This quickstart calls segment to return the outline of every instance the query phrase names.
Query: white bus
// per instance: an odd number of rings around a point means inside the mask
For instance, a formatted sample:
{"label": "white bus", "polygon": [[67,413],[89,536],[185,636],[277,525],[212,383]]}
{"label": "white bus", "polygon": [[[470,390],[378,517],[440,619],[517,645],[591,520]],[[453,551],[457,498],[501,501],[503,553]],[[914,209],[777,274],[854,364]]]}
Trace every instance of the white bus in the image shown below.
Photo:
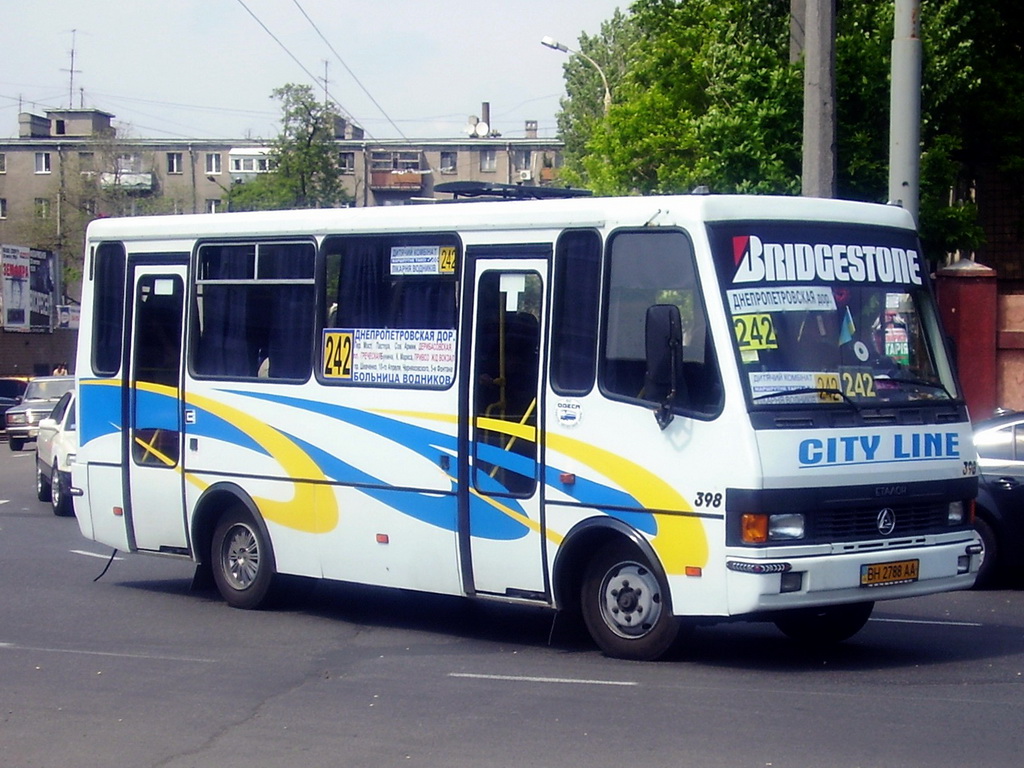
{"label": "white bus", "polygon": [[227,603],[247,609],[263,605],[276,577],[284,574],[543,606],[580,614],[599,648],[613,656],[646,659],[664,654],[682,625],[737,618],[770,620],[793,639],[822,642],[844,640],[863,627],[876,601],[971,587],[983,552],[970,520],[977,479],[970,423],[945,342],[911,216],[897,207],[812,199],[697,195],[614,199],[590,198],[97,220],[88,229],[78,360],[80,446],[73,474],[76,515],[83,535],[121,550],[190,558],[212,577]]}

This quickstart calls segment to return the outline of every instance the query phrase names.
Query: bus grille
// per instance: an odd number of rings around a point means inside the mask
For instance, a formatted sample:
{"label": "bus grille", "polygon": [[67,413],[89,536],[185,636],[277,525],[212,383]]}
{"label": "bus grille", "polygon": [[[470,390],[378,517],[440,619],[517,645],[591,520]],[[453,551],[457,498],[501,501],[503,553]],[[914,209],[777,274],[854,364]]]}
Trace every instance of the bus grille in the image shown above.
{"label": "bus grille", "polygon": [[[878,518],[883,506],[819,509],[808,515],[808,525],[807,538],[808,542],[844,541],[879,538]],[[895,529],[883,538],[898,538],[943,532],[948,530],[948,504],[921,504],[923,505],[889,506],[895,512]]]}

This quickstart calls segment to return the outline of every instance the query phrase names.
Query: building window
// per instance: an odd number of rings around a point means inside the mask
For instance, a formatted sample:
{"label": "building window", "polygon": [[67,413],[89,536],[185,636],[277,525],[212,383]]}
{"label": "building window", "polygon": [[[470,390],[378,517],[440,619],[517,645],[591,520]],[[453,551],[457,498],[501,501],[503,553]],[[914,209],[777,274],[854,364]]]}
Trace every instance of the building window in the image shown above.
{"label": "building window", "polygon": [[524,171],[530,171],[532,168],[532,151],[527,149],[518,149],[513,151],[513,170],[517,172]]}
{"label": "building window", "polygon": [[81,204],[81,211],[91,217],[96,217],[97,208],[96,199],[84,199]]}
{"label": "building window", "polygon": [[440,157],[440,170],[442,174],[453,174],[457,173],[458,159],[458,153],[455,151],[442,151]]}
{"label": "building window", "polygon": [[222,173],[222,158],[220,154],[212,152],[210,153],[206,153],[205,160],[206,174],[211,175],[218,175]]}
{"label": "building window", "polygon": [[345,151],[347,152],[340,152],[338,158],[339,168],[342,174],[351,175],[355,173],[355,152]]}
{"label": "building window", "polygon": [[117,173],[139,173],[141,170],[141,161],[138,155],[124,153],[117,156],[116,161]]}
{"label": "building window", "polygon": [[78,152],[79,171],[83,173],[86,173],[94,170],[95,159],[93,152]]}
{"label": "building window", "polygon": [[47,198],[35,198],[34,202],[36,217],[40,219],[48,219],[50,216],[50,200]]}
{"label": "building window", "polygon": [[0,153],[0,173],[6,173],[6,153]]}
{"label": "building window", "polygon": [[182,174],[182,153],[178,152],[169,152],[167,155],[167,174]]}
{"label": "building window", "polygon": [[7,202],[6,198],[0,198],[0,219],[7,219]]}
{"label": "building window", "polygon": [[420,167],[420,153],[416,151],[373,151],[371,155],[371,171],[386,171],[403,172],[410,171],[418,171]]}
{"label": "building window", "polygon": [[206,199],[206,213],[216,213],[220,211],[222,201],[216,198],[214,199]]}
{"label": "building window", "polygon": [[47,174],[51,173],[50,152],[37,152],[35,155],[35,174]]}
{"label": "building window", "polygon": [[496,155],[496,151],[493,149],[480,149],[480,170],[483,172],[494,172],[497,170]]}

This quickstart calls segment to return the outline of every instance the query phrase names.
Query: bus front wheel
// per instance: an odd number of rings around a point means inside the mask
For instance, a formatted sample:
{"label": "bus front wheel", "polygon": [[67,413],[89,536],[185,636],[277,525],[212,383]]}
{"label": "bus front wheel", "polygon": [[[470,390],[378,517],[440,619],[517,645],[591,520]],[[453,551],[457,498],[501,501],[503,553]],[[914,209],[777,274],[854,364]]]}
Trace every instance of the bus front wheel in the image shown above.
{"label": "bus front wheel", "polygon": [[273,554],[268,540],[248,512],[241,509],[234,509],[227,512],[220,520],[214,532],[211,548],[211,562],[214,580],[220,593],[228,604],[235,608],[252,609],[261,607],[266,601],[273,581],[275,569]]}
{"label": "bus front wheel", "polygon": [[609,656],[637,660],[652,660],[661,657],[672,645],[679,631],[679,623],[672,611],[667,587],[638,548],[624,541],[614,541],[603,547],[589,563],[583,581],[581,595],[582,614],[589,633],[600,648]]}

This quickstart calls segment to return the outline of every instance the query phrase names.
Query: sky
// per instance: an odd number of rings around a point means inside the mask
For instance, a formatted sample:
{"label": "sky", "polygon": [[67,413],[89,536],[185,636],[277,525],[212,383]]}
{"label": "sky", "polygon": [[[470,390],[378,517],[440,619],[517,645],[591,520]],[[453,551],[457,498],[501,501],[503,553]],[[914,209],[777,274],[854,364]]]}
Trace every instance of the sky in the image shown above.
{"label": "sky", "polygon": [[47,109],[93,107],[113,114],[120,135],[135,138],[272,138],[278,134],[280,109],[270,92],[288,83],[307,83],[322,98],[325,70],[329,97],[373,139],[461,138],[470,116],[480,116],[484,101],[490,104],[491,128],[510,138],[524,136],[525,120],[537,120],[540,138],[555,138],[559,100],[564,94],[563,66],[568,56],[539,44],[548,35],[574,49],[582,33],[594,36],[618,8],[626,10],[627,0],[236,0],[0,0],[5,35],[0,52],[0,136],[17,137],[19,111],[43,115]]}

